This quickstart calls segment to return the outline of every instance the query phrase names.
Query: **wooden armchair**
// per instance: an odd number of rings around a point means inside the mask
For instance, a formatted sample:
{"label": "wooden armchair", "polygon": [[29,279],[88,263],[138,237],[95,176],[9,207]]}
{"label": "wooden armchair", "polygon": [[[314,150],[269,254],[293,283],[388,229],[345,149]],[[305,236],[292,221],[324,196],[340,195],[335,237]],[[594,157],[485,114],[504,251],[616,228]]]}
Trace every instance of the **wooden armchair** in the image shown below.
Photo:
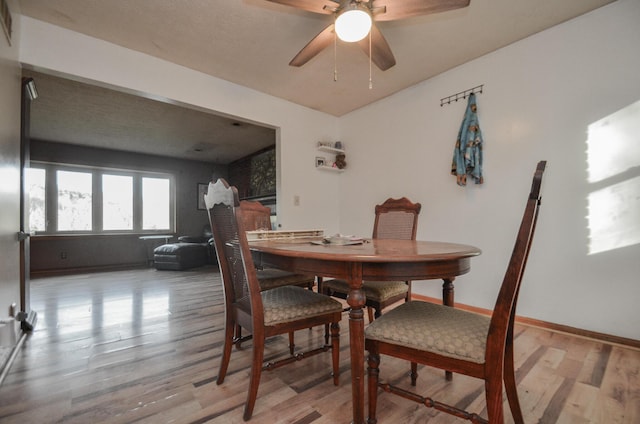
{"label": "wooden armchair", "polygon": [[[383,203],[375,207],[375,218],[372,239],[406,239],[415,240],[417,230],[418,218],[421,208],[421,203],[413,203],[405,197],[398,199],[389,198]],[[409,301],[411,293],[409,281],[365,281],[362,286],[366,297],[366,305],[369,309],[369,318],[372,322],[371,308],[375,309],[375,318],[380,317],[382,309],[400,300]],[[345,299],[349,291],[349,284],[343,279],[334,279],[321,282],[321,291],[325,294]]]}
{"label": "wooden armchair", "polygon": [[[242,220],[237,213],[239,205],[237,190],[221,179],[214,183],[210,183],[205,198],[223,284],[225,301],[225,330],[223,351],[217,381],[218,386],[224,382],[234,341],[234,332],[237,324],[243,327],[253,334],[253,352],[249,386],[243,417],[245,421],[251,418],[257,396],[262,369],[271,370],[288,363],[331,349],[332,353],[333,375],[334,384],[338,386],[339,376],[339,324],[342,312],[342,303],[328,297],[300,287],[290,285],[262,291],[257,276]],[[315,326],[327,324],[331,326],[331,346],[326,345],[306,353],[299,353],[273,363],[263,365],[265,342],[265,338]]]}
{"label": "wooden armchair", "polygon": [[[504,383],[509,404],[515,423],[523,424],[523,417],[519,403],[514,372],[513,331],[517,299],[535,228],[540,204],[540,186],[546,162],[541,160],[537,167],[511,258],[491,317],[481,315],[433,303],[414,301],[403,304],[373,322],[365,331],[365,348],[368,352],[368,380],[369,424],[377,423],[376,412],[378,388],[450,414],[478,423],[502,424],[504,420],[502,391]],[[379,383],[379,367],[381,354],[400,358],[474,377],[484,380],[488,420],[480,416],[417,394],[393,385]],[[416,385],[413,377],[411,385]]]}

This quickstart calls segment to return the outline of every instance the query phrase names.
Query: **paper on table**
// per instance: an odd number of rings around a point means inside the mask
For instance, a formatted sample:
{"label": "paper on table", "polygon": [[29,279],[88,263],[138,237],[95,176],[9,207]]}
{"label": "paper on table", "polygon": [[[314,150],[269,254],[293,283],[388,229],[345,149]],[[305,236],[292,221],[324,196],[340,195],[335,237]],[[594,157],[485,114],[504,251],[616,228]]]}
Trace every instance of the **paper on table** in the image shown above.
{"label": "paper on table", "polygon": [[325,237],[322,240],[312,241],[313,244],[323,244],[344,245],[349,245],[362,244],[364,239],[351,235],[346,235],[336,234],[336,235]]}

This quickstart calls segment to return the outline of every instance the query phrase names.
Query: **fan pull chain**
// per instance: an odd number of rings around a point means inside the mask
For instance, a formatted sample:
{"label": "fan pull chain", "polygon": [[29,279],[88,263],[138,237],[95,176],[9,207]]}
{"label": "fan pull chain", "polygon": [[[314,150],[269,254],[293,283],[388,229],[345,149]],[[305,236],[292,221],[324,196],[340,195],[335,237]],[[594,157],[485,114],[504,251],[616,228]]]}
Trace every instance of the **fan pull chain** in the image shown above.
{"label": "fan pull chain", "polygon": [[372,34],[370,30],[369,35],[369,87],[370,91],[373,87],[372,76]]}
{"label": "fan pull chain", "polygon": [[337,82],[338,78],[337,63],[337,34],[335,31],[335,23],[334,25],[334,82]]}

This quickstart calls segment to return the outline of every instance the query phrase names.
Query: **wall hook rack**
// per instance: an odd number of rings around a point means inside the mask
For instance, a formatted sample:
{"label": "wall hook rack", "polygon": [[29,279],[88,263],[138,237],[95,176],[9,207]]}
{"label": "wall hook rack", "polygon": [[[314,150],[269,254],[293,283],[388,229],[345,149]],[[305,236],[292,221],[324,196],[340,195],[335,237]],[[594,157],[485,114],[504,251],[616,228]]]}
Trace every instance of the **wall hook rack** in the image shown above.
{"label": "wall hook rack", "polygon": [[440,105],[441,107],[446,104],[450,104],[453,101],[457,102],[460,99],[466,99],[466,97],[473,93],[473,94],[478,93],[482,94],[484,83],[475,87],[468,89],[440,99]]}

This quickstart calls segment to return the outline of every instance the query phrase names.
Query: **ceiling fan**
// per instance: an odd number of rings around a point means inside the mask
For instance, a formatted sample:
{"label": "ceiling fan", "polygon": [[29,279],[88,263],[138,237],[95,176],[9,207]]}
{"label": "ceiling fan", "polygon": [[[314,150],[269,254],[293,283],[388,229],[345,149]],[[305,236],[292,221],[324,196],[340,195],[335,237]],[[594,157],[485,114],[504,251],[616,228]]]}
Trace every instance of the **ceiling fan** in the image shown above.
{"label": "ceiling fan", "polygon": [[[266,0],[271,2],[281,4],[316,13],[330,15],[334,15],[334,22],[327,27],[309,42],[291,61],[289,65],[298,67],[305,64],[333,42],[336,36],[344,41],[351,42],[357,42],[378,68],[384,71],[395,65],[396,61],[386,40],[375,24],[377,22],[396,20],[415,16],[432,14],[465,7],[469,5],[470,0]],[[348,31],[356,28],[358,24],[346,21],[353,16],[358,17],[363,21],[366,27],[358,34],[350,37],[342,34],[342,30]],[[370,40],[365,37],[370,33]]]}

